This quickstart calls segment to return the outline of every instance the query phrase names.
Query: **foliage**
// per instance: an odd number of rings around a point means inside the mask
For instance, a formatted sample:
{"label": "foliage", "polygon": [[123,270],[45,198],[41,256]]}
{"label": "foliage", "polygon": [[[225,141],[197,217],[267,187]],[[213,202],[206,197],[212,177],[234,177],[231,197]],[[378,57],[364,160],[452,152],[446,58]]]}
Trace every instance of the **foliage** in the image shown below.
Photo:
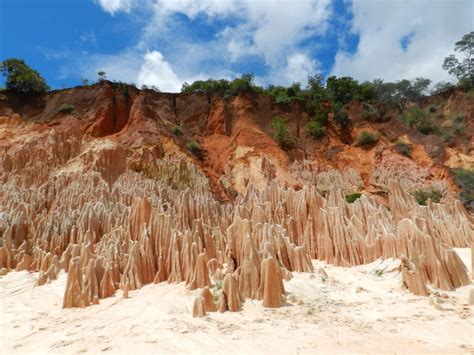
{"label": "foliage", "polygon": [[141,87],[141,90],[150,90],[156,92],[160,92],[160,90],[157,86],[153,85],[147,85],[143,84]]}
{"label": "foliage", "polygon": [[80,80],[83,86],[85,86],[89,85],[89,80],[86,78],[82,78],[81,76]]}
{"label": "foliage", "polygon": [[337,102],[344,105],[348,103],[353,100],[363,101],[367,101],[375,98],[375,91],[369,83],[358,84],[358,81],[350,77],[344,77],[338,78],[334,76],[330,76],[326,82],[326,86],[328,93],[329,98],[333,101]]}
{"label": "foliage", "polygon": [[46,92],[49,88],[44,79],[37,71],[28,66],[24,60],[15,58],[11,58],[0,62],[0,72],[6,77],[5,84],[6,88],[22,92]]}
{"label": "foliage", "polygon": [[216,280],[214,286],[213,284],[210,290],[212,294],[213,302],[216,303],[218,302],[219,298],[219,292],[222,288],[223,282],[223,280]]}
{"label": "foliage", "polygon": [[412,193],[419,205],[426,205],[428,200],[430,200],[433,202],[439,203],[441,199],[442,195],[440,191],[432,187],[433,188],[423,189],[415,189]]}
{"label": "foliage", "polygon": [[350,122],[346,112],[342,106],[342,105],[338,103],[334,103],[332,109],[333,109],[334,119],[338,124],[340,127],[344,127],[348,126]]}
{"label": "foliage", "polygon": [[457,168],[453,170],[455,176],[455,180],[461,186],[460,198],[464,203],[471,204],[474,202],[474,169],[467,169]]}
{"label": "foliage", "polygon": [[368,147],[374,144],[378,141],[378,136],[374,133],[367,131],[363,131],[357,136],[356,141],[356,146]]}
{"label": "foliage", "polygon": [[434,123],[432,118],[427,112],[416,106],[415,106],[408,110],[402,115],[401,120],[408,126],[416,129],[421,133],[426,135],[434,133],[437,133],[438,130]]}
{"label": "foliage", "polygon": [[345,196],[346,201],[349,203],[353,203],[363,195],[360,193],[352,193],[350,194]]}
{"label": "foliage", "polygon": [[460,115],[456,115],[450,118],[450,125],[446,126],[441,130],[440,129],[440,134],[444,141],[448,143],[452,143],[455,138],[464,135],[466,127],[464,123],[464,116]]}
{"label": "foliage", "polygon": [[428,107],[428,111],[431,113],[434,113],[438,110],[437,109],[435,105],[431,105]]}
{"label": "foliage", "polygon": [[195,141],[192,141],[187,144],[187,148],[195,155],[198,157],[201,157],[202,151],[202,150],[199,144]]}
{"label": "foliage", "polygon": [[375,94],[375,96],[378,100],[388,102],[399,105],[407,100],[417,100],[424,96],[431,82],[431,80],[419,77],[410,81],[405,79],[395,82],[390,82],[384,83],[382,79],[374,79],[371,84]]}
{"label": "foliage", "polygon": [[272,128],[275,129],[275,133],[274,137],[275,139],[282,148],[286,149],[291,148],[294,144],[293,140],[290,137],[287,124],[286,121],[283,117],[279,116],[275,116],[272,120]]}
{"label": "foliage", "polygon": [[437,94],[441,94],[451,90],[455,88],[455,85],[451,84],[453,83],[445,82],[439,82],[437,83],[436,83],[431,91],[431,94],[435,95]]}
{"label": "foliage", "polygon": [[205,93],[212,96],[217,95],[227,99],[233,96],[237,96],[244,93],[254,93],[259,92],[263,93],[263,89],[253,84],[253,74],[246,73],[230,82],[224,79],[216,80],[212,79],[195,81],[191,85],[185,82],[181,88],[181,92],[186,93]]}
{"label": "foliage", "polygon": [[283,86],[279,86],[269,85],[267,89],[263,90],[265,94],[270,96],[274,99],[277,104],[288,107],[292,103],[296,101],[303,102],[305,99],[305,95],[301,88],[301,83],[294,83],[289,87],[287,88]]}
{"label": "foliage", "polygon": [[460,86],[467,89],[474,87],[474,31],[462,36],[462,39],[455,43],[454,51],[464,53],[464,57],[460,62],[453,53],[447,57],[446,57],[442,65],[443,69],[448,71],[449,74],[457,78]]}
{"label": "foliage", "polygon": [[65,114],[71,113],[77,108],[74,105],[65,103],[67,104],[63,104],[58,108],[58,112]]}
{"label": "foliage", "polygon": [[103,70],[100,71],[97,73],[99,77],[99,81],[103,81],[106,80],[106,75],[105,71],[101,71]]}
{"label": "foliage", "polygon": [[182,136],[183,132],[181,127],[177,125],[174,125],[172,129],[172,133],[177,136]]}
{"label": "foliage", "polygon": [[413,146],[410,144],[399,140],[395,142],[394,147],[396,151],[400,154],[410,157],[411,157],[412,152],[413,150]]}
{"label": "foliage", "polygon": [[364,102],[362,106],[363,106],[363,111],[362,115],[364,119],[365,120],[373,122],[377,122],[380,115],[377,109],[372,105]]}
{"label": "foliage", "polygon": [[318,139],[322,138],[326,134],[326,130],[320,121],[309,120],[306,126],[308,132],[313,139]]}

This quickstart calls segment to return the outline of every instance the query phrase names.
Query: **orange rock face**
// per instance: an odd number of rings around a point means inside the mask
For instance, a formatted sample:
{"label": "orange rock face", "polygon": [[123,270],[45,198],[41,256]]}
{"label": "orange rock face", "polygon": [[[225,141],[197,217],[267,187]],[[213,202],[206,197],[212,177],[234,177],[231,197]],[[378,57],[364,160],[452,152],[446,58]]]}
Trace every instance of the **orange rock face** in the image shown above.
{"label": "orange rock face", "polygon": [[[241,310],[245,299],[261,299],[264,307],[284,306],[284,280],[289,280],[293,272],[313,272],[311,258],[346,267],[369,263],[379,258],[401,258],[403,283],[414,294],[428,295],[428,284],[441,289],[450,290],[470,283],[468,272],[452,247],[470,247],[474,233],[473,218],[459,201],[452,199],[420,207],[399,181],[389,179],[382,170],[372,177],[373,182],[387,189],[387,201],[366,193],[352,204],[345,201],[346,189],[363,189],[368,182],[356,169],[335,171],[317,170],[328,162],[305,161],[291,165],[291,157],[272,140],[269,123],[276,108],[260,97],[253,105],[249,99],[240,97],[228,102],[211,102],[199,95],[182,95],[174,99],[171,94],[152,94],[132,89],[127,99],[117,92],[112,84],[99,84],[95,94],[81,88],[70,96],[78,110],[66,117],[58,117],[52,98],[20,117],[14,116],[15,105],[0,106],[0,116],[11,117],[0,121],[0,274],[16,270],[39,271],[38,286],[55,281],[60,272],[68,272],[63,307],[87,307],[115,294],[120,288],[127,299],[129,292],[151,283],[185,283],[189,291],[202,288],[192,306],[193,316],[203,316],[208,312]],[[200,159],[187,150],[185,143],[192,139],[202,142],[203,154]],[[379,156],[381,166],[399,166],[388,152]],[[171,128],[177,125],[183,126],[183,136],[172,135]],[[420,169],[412,181],[428,179]],[[305,113],[296,111],[295,122],[305,119]],[[308,144],[308,152],[318,152],[313,143]],[[290,130],[298,131],[304,145],[306,139],[296,126]],[[258,117],[252,110],[262,113],[260,124],[255,123]],[[377,154],[373,152],[363,158],[369,160]],[[358,151],[352,145],[346,152]],[[98,103],[85,107],[96,98]],[[372,159],[369,166],[379,166]]]}

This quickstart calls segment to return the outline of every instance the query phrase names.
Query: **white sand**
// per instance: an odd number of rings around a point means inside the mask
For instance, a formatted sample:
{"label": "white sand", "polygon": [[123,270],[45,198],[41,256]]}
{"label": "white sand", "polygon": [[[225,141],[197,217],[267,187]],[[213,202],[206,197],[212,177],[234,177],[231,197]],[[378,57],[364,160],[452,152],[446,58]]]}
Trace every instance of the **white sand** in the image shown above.
{"label": "white sand", "polygon": [[[102,300],[100,304],[82,309],[61,309],[66,277],[63,272],[55,282],[39,287],[34,287],[38,273],[12,272],[0,278],[0,354],[27,353],[148,353],[268,353],[310,353],[321,352],[402,353],[406,352],[467,353],[474,351],[473,340],[472,306],[467,306],[467,295],[472,285],[447,293],[450,297],[441,303],[442,310],[436,309],[427,298],[415,296],[402,288],[399,271],[389,271],[398,265],[388,260],[353,268],[338,268],[314,261],[316,268],[323,267],[329,276],[326,280],[317,273],[311,274],[294,273],[294,278],[285,284],[288,304],[278,309],[264,309],[259,301],[246,300],[243,311],[238,313],[210,313],[206,318],[194,319],[191,315],[191,302],[196,291],[188,292],[182,284],[148,285],[139,290],[130,292],[130,299],[122,299],[120,291],[113,297]],[[470,249],[457,250],[470,269]]]}

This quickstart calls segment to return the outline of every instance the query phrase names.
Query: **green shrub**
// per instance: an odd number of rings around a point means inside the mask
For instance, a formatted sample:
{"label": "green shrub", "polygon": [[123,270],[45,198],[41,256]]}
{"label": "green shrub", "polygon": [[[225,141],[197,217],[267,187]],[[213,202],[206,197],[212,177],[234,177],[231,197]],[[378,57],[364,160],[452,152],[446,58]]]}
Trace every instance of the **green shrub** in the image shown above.
{"label": "green shrub", "polygon": [[453,170],[455,176],[455,180],[461,186],[460,198],[463,202],[469,204],[474,201],[474,169],[467,169],[457,168]]}
{"label": "green shrub", "polygon": [[333,107],[334,120],[337,122],[340,127],[345,127],[349,125],[349,119],[346,112],[342,106],[338,104],[334,104]]}
{"label": "green shrub", "polygon": [[272,128],[276,129],[275,130],[275,133],[274,138],[282,148],[286,149],[291,148],[294,144],[293,140],[290,137],[287,124],[284,118],[280,116],[275,116],[272,120]]}
{"label": "green shrub", "polygon": [[201,157],[202,153],[202,150],[200,146],[196,141],[192,141],[187,144],[187,148],[195,155],[199,157]]}
{"label": "green shrub", "polygon": [[326,134],[326,130],[320,122],[316,121],[309,121],[306,126],[308,132],[313,139],[321,139]]}
{"label": "green shrub", "polygon": [[172,129],[172,133],[177,136],[182,136],[183,132],[181,127],[177,125],[174,125]]}
{"label": "green shrub", "polygon": [[363,103],[363,111],[362,115],[363,119],[369,121],[373,122],[377,122],[380,115],[378,111],[374,106],[367,103]]}
{"label": "green shrub", "polygon": [[430,113],[435,113],[437,110],[436,106],[434,105],[430,105],[428,109]]}
{"label": "green shrub", "polygon": [[421,133],[426,135],[439,132],[438,130],[433,121],[433,120],[429,114],[418,107],[414,106],[410,110],[406,112],[402,115],[401,120],[407,125],[412,128],[416,129]]}
{"label": "green shrub", "polygon": [[411,144],[398,140],[394,145],[395,150],[400,154],[410,157],[411,157],[412,151],[413,151],[413,147]]}
{"label": "green shrub", "polygon": [[375,134],[371,132],[367,131],[362,131],[358,136],[356,139],[356,146],[368,147],[374,144],[378,141],[378,136]]}
{"label": "green shrub", "polygon": [[419,205],[426,205],[429,198],[432,202],[434,202],[439,203],[441,199],[442,195],[440,191],[434,188],[430,188],[426,189],[417,189],[412,192],[412,193]]}
{"label": "green shrub", "polygon": [[63,104],[58,108],[58,112],[65,114],[71,113],[77,108],[74,105],[70,104]]}
{"label": "green shrub", "polygon": [[451,122],[452,123],[448,126],[444,127],[440,132],[440,134],[444,141],[448,143],[451,143],[456,137],[464,135],[466,127],[464,123],[464,116],[460,115],[456,115],[456,116],[450,118]]}
{"label": "green shrub", "polygon": [[345,198],[348,203],[353,203],[363,195],[360,193],[351,193],[353,194],[346,195],[346,197]]}

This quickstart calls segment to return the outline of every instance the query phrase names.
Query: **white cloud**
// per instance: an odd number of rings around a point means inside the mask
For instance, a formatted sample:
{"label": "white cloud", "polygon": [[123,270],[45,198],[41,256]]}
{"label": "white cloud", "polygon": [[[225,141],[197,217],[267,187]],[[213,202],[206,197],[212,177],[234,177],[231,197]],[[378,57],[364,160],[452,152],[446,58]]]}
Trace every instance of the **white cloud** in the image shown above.
{"label": "white cloud", "polygon": [[142,65],[138,74],[138,85],[156,85],[161,91],[170,92],[179,92],[183,83],[174,72],[170,64],[164,60],[163,55],[157,51],[152,51],[144,55],[144,62]]}
{"label": "white cloud", "polygon": [[[449,76],[441,67],[444,58],[453,52],[454,42],[460,39],[462,35],[472,30],[472,23],[474,7],[470,0],[433,1],[423,0],[410,1],[404,0],[388,0],[380,2],[361,0],[353,0],[352,6],[353,16],[352,31],[360,35],[360,40],[356,53],[351,54],[341,49],[337,54],[332,72],[336,76],[348,75],[360,80],[370,80],[374,78],[381,78],[391,82],[405,78],[425,77],[436,81],[449,80]],[[407,48],[402,48],[401,39],[413,33]]]}
{"label": "white cloud", "polygon": [[94,1],[103,8],[103,10],[113,15],[118,12],[124,12],[128,13],[131,11],[132,5],[133,0],[96,0]]}

